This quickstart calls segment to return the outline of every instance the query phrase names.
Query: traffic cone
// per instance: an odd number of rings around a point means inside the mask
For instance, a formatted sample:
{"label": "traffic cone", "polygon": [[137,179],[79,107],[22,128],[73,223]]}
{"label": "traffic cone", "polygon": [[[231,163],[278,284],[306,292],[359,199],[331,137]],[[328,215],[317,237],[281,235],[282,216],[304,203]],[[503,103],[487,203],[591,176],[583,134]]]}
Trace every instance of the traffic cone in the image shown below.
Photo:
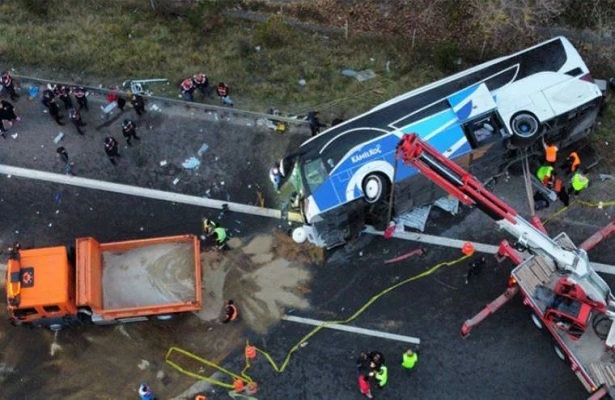
{"label": "traffic cone", "polygon": [[461,249],[462,253],[468,256],[474,255],[475,249],[471,242],[465,242],[462,247]]}

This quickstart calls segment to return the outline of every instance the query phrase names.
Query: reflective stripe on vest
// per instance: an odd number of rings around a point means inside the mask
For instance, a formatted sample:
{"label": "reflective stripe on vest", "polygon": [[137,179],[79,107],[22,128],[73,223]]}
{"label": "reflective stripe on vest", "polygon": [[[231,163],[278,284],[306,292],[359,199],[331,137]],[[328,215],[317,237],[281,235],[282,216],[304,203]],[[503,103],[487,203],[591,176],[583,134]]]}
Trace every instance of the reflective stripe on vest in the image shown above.
{"label": "reflective stripe on vest", "polygon": [[580,158],[576,152],[572,152],[569,157],[570,158],[572,158],[571,170],[573,173],[580,164]]}
{"label": "reflective stripe on vest", "polygon": [[408,353],[404,353],[403,356],[402,366],[405,368],[410,369],[414,368],[415,365],[418,360],[418,356],[416,352],[411,355],[406,354]]}
{"label": "reflective stripe on vest", "polygon": [[382,365],[379,370],[375,375],[375,377],[378,381],[379,386],[383,386],[387,383],[388,379],[388,370],[386,366]]}
{"label": "reflective stripe on vest", "polygon": [[589,182],[589,179],[583,175],[579,173],[575,173],[572,179],[571,185],[575,191],[580,191],[584,189],[588,186]]}
{"label": "reflective stripe on vest", "polygon": [[552,166],[544,165],[538,169],[538,170],[536,174],[539,180],[544,183],[545,179],[546,178],[550,178],[552,174],[553,168]]}
{"label": "reflective stripe on vest", "polygon": [[547,146],[546,151],[545,149],[546,153],[545,157],[548,162],[555,162],[556,160],[556,156],[558,148],[554,145],[550,145],[552,146]]}

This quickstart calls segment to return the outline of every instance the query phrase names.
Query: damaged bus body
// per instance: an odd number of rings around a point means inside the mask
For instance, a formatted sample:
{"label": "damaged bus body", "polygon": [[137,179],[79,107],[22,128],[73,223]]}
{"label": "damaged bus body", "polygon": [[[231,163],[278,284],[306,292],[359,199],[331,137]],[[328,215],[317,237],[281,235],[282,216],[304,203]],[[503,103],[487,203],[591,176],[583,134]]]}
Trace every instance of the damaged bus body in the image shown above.
{"label": "damaged bus body", "polygon": [[386,228],[391,186],[395,179],[394,216],[430,203],[446,194],[411,168],[401,168],[395,172],[395,148],[403,134],[412,132],[480,179],[491,178],[521,155],[519,151],[540,142],[540,137],[562,148],[588,135],[593,130],[602,100],[602,93],[595,84],[586,65],[570,42],[561,36],[516,53],[487,62],[394,98],[352,119],[332,127],[303,143],[294,153],[281,161],[280,166],[285,173],[285,183],[292,181],[300,197],[299,206],[305,221],[302,236],[318,246],[330,248],[344,243],[368,225],[381,229]]}

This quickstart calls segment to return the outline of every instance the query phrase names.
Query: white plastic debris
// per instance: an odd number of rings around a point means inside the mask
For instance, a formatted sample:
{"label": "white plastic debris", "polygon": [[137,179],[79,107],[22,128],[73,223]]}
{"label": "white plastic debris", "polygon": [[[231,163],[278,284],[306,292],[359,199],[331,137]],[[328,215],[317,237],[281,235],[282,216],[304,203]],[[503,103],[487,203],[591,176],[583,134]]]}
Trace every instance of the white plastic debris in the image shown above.
{"label": "white plastic debris", "polygon": [[175,178],[173,181],[173,185],[176,185],[180,180],[179,178]]}
{"label": "white plastic debris", "polygon": [[57,215],[59,213],[59,209],[58,208],[55,212]]}
{"label": "white plastic debris", "polygon": [[18,135],[18,133],[15,133],[10,136],[14,139],[17,139]]}
{"label": "white plastic debris", "polygon": [[200,163],[200,162],[197,158],[193,157],[189,157],[191,158],[185,160],[182,164],[182,167],[186,169],[194,169],[199,167]]}
{"label": "white plastic debris", "polygon": [[154,111],[160,111],[161,109],[160,107],[155,104],[151,104],[149,108],[149,110]]}
{"label": "white plastic debris", "polygon": [[301,86],[305,86],[306,84],[306,80],[304,79],[300,79],[298,82],[299,85]]}
{"label": "white plastic debris", "polygon": [[164,161],[160,161],[160,166],[166,166],[168,164],[167,161],[168,160],[162,160]]}
{"label": "white plastic debris", "polygon": [[53,225],[52,223],[49,223],[48,226],[49,227],[51,228]]}
{"label": "white plastic debris", "polygon": [[64,136],[64,134],[65,133],[61,132],[54,138],[54,143],[57,144],[61,141]]}
{"label": "white plastic debris", "polygon": [[209,146],[205,143],[203,143],[197,152],[198,156],[200,157],[208,150]]}
{"label": "white plastic debris", "polygon": [[140,227],[140,231],[143,231],[144,229],[144,227]]}

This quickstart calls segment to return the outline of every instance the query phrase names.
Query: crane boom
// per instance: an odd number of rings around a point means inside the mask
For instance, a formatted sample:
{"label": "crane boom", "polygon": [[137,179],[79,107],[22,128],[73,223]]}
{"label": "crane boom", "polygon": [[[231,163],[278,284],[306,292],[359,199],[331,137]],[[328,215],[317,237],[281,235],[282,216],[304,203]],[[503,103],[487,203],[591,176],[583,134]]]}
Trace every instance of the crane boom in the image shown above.
{"label": "crane boom", "polygon": [[512,208],[485,188],[477,179],[454,162],[444,156],[437,150],[427,143],[422,141],[416,134],[404,134],[397,147],[396,156],[406,165],[410,165],[419,170],[422,174],[467,205],[474,205],[495,220],[499,227],[505,230],[515,237],[520,245],[534,253],[542,253],[552,260],[556,265],[558,269],[566,272],[570,282],[579,285],[590,299],[604,307],[604,311],[611,315],[615,310],[615,301],[607,284],[590,266],[587,254],[583,249],[568,249],[561,246],[540,230],[524,219]]}

